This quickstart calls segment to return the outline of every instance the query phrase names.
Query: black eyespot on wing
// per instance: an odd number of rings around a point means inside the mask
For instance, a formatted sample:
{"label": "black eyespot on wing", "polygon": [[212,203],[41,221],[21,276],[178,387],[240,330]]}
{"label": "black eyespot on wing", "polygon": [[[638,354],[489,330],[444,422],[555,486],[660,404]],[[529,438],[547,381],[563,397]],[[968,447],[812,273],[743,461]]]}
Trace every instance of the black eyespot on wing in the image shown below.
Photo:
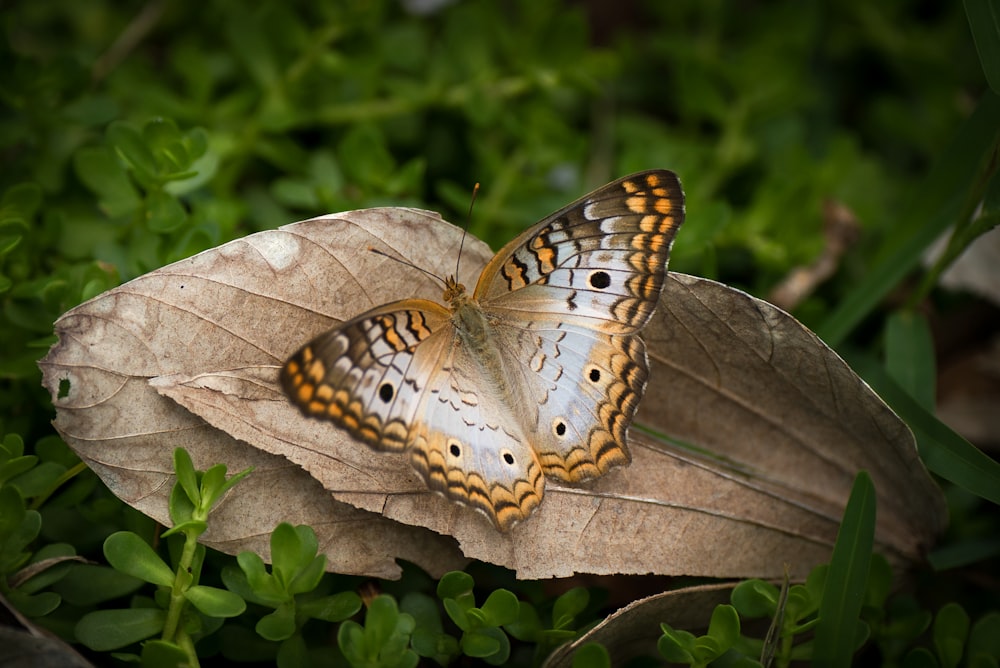
{"label": "black eyespot on wing", "polygon": [[382,384],[379,388],[378,393],[379,397],[384,403],[388,403],[392,400],[395,395],[395,391],[393,385],[387,382]]}
{"label": "black eyespot on wing", "polygon": [[449,451],[452,456],[457,457],[461,455],[461,448],[459,444],[455,442],[452,442],[449,447]]}
{"label": "black eyespot on wing", "polygon": [[602,290],[608,288],[611,284],[611,277],[606,271],[596,271],[591,273],[588,279],[590,286],[596,289]]}
{"label": "black eyespot on wing", "polygon": [[601,377],[601,371],[597,368],[591,368],[588,374],[589,381],[596,383],[600,381]]}
{"label": "black eyespot on wing", "polygon": [[509,465],[513,465],[515,460],[511,452],[504,452],[502,455],[504,462]]}
{"label": "black eyespot on wing", "polygon": [[565,422],[558,420],[554,425],[554,432],[557,436],[561,437],[566,434],[567,428]]}

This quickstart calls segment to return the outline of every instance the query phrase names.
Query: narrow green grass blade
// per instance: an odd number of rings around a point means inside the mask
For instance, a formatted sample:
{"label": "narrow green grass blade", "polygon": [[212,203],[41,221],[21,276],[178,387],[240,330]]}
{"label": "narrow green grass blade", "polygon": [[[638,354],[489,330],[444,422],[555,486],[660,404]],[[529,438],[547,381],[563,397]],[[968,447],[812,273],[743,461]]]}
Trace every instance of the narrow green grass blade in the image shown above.
{"label": "narrow green grass blade", "polygon": [[923,315],[913,312],[901,311],[892,314],[886,322],[885,333],[886,369],[889,375],[926,410],[933,412],[935,405],[936,371],[933,341],[929,326]]}
{"label": "narrow green grass blade", "polygon": [[928,469],[938,475],[989,501],[1000,504],[1000,464],[990,458],[927,411],[892,379],[880,365],[868,358],[853,356],[850,360],[851,365],[904,421],[913,430],[921,457]]}
{"label": "narrow green grass blade", "polygon": [[985,156],[996,148],[1000,135],[1000,96],[988,91],[973,114],[962,126],[925,181],[915,188],[908,205],[901,211],[895,237],[888,240],[869,274],[833,311],[817,330],[817,334],[835,349],[862,319],[918,264],[926,248],[953,223],[961,210],[967,193],[985,163]]}
{"label": "narrow green grass blade", "polygon": [[990,88],[996,93],[1000,93],[1000,4],[993,0],[965,0],[964,6],[972,35],[980,60],[983,71]]}
{"label": "narrow green grass blade", "polygon": [[850,667],[858,635],[859,618],[869,574],[874,537],[876,514],[876,499],[874,486],[869,475],[862,471],[856,477],[837,537],[820,607],[813,654],[813,665],[825,668]]}

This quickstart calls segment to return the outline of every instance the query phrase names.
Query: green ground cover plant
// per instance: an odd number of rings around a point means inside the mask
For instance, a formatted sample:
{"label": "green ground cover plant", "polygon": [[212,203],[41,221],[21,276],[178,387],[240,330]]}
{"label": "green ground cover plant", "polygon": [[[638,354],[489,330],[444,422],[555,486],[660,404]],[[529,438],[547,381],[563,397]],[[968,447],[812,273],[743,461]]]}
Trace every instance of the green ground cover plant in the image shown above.
{"label": "green ground cover plant", "polygon": [[[37,1],[8,5],[0,15],[0,463],[0,595],[27,619],[70,643],[95,665],[331,665],[375,666],[540,664],[558,644],[578,637],[609,614],[615,583],[555,590],[478,563],[435,582],[414,567],[368,596],[362,579],[328,573],[310,527],[281,525],[271,534],[272,565],[249,553],[230,558],[197,545],[219,497],[245,475],[216,467],[197,472],[183,450],[176,453],[171,527],[162,527],[118,500],[57,436],[37,363],[53,342],[53,321],[67,309],[140,274],[246,234],[329,212],[381,205],[427,207],[464,222],[474,182],[482,183],[469,230],[496,248],[530,223],[596,185],[641,168],[663,167],[678,171],[685,185],[689,216],[671,259],[671,269],[706,276],[765,297],[795,268],[810,266],[826,249],[824,202],[847,206],[858,227],[831,275],[797,302],[792,313],[843,355],[913,429],[924,463],[940,480],[950,503],[951,527],[901,593],[890,588],[894,576],[871,548],[874,509],[866,476],[859,476],[832,560],[799,585],[748,581],[696,631],[665,627],[654,664],[749,665],[771,656],[774,666],[797,660],[833,665],[988,666],[1000,662],[997,589],[1000,482],[996,462],[934,417],[942,322],[979,304],[974,296],[941,290],[940,276],[970,244],[1000,221],[1000,16],[993,2],[648,2],[623,3],[453,2],[236,3],[223,0],[133,3]],[[610,665],[606,649],[593,644],[578,651],[574,666]],[[747,632],[748,620],[774,620],[773,640]],[[924,268],[927,249],[944,234],[946,251]],[[997,326],[964,339],[983,341]]]}

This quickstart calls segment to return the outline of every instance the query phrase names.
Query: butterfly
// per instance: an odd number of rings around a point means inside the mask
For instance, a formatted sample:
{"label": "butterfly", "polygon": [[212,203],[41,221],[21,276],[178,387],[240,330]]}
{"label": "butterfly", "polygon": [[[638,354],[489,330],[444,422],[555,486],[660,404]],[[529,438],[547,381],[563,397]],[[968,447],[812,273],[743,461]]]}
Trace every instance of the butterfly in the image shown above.
{"label": "butterfly", "polygon": [[484,512],[502,532],[528,517],[543,500],[545,477],[572,484],[595,478],[630,460],[626,433],[647,384],[648,368],[644,342],[638,334],[653,314],[664,284],[671,245],[685,214],[683,191],[677,175],[664,169],[629,175],[604,186],[541,220],[503,247],[485,267],[471,296],[454,275],[444,281],[443,305],[426,299],[405,299],[374,308],[316,337],[293,354],[279,372],[284,393],[306,416],[328,420],[377,451],[408,452],[410,462],[431,489]]}

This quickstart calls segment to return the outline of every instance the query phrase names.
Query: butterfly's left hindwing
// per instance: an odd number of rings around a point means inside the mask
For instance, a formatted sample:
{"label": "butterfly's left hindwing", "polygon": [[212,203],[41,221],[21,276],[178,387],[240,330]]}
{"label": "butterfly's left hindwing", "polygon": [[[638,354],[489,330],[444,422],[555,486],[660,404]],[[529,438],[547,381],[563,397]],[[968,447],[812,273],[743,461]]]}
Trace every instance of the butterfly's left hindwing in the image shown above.
{"label": "butterfly's left hindwing", "polygon": [[439,340],[449,333],[438,331],[448,324],[449,312],[438,304],[424,300],[406,300],[375,309],[319,336],[305,345],[290,358],[281,370],[280,379],[287,396],[307,416],[330,420],[356,438],[379,450],[402,451],[408,446],[408,432],[416,413],[422,389],[420,371],[414,368],[414,355],[416,348],[436,335]]}

